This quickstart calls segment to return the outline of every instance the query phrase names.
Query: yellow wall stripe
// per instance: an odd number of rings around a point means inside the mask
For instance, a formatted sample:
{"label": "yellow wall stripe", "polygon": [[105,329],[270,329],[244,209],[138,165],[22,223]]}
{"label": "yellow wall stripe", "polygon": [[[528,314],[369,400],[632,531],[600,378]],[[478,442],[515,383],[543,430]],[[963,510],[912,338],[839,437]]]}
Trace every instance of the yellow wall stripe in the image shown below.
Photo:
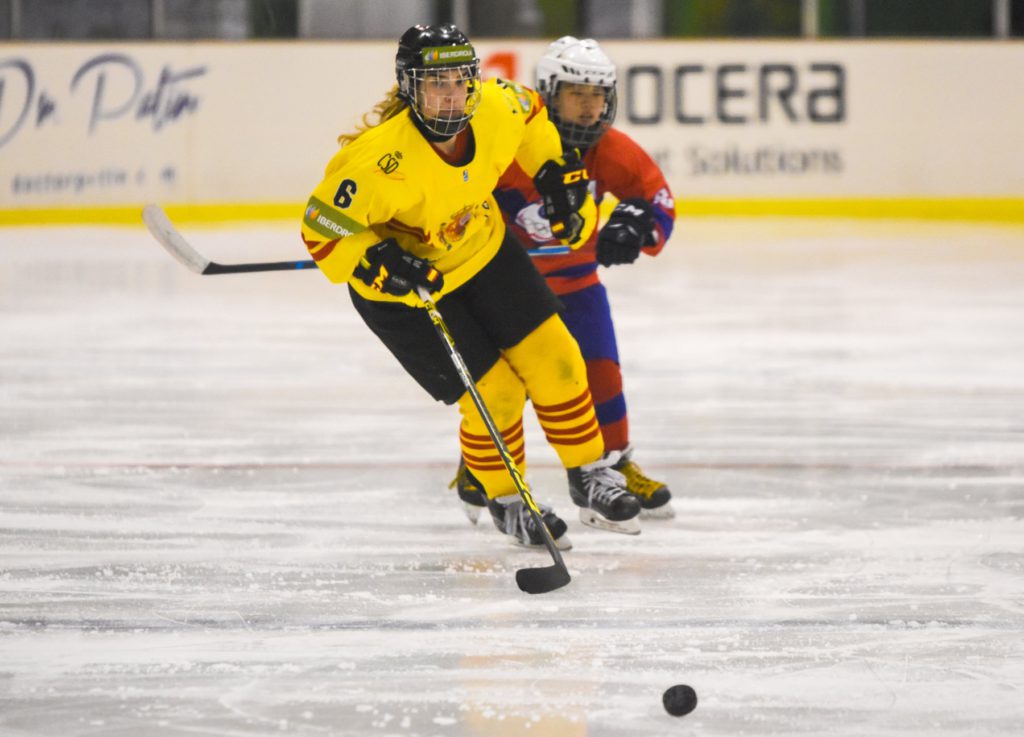
{"label": "yellow wall stripe", "polygon": [[[305,203],[246,203],[242,204],[211,204],[165,205],[164,209],[175,224],[213,224],[244,221],[294,220],[297,229],[302,217]],[[141,225],[142,205],[126,205],[124,206],[80,208],[55,208],[0,210],[0,225],[41,225],[88,224]]]}
{"label": "yellow wall stripe", "polygon": [[834,198],[798,199],[688,199],[684,197],[677,200],[677,212],[683,216],[775,216],[798,217],[871,218],[896,218],[1016,222],[1024,222],[1024,197],[1016,198]]}
{"label": "yellow wall stripe", "polygon": [[[805,198],[740,199],[688,198],[682,196],[676,201],[679,216],[745,216],[864,218],[897,218],[1008,222],[1024,222],[1024,197],[1014,198]],[[172,220],[179,224],[212,224],[245,221],[291,220],[298,224],[302,217],[304,203],[267,203],[166,205],[165,209]],[[84,224],[141,225],[141,204],[109,207],[0,210],[0,225],[51,225]]]}

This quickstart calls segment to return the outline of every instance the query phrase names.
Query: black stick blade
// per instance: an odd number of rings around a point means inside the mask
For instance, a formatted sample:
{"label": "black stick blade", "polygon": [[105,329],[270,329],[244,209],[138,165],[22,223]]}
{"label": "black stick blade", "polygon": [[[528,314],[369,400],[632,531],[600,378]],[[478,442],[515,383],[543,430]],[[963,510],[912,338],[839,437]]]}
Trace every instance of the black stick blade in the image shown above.
{"label": "black stick blade", "polygon": [[222,264],[210,261],[202,271],[202,275],[223,274],[292,270],[315,268],[317,264],[312,260],[304,260],[300,261],[267,262],[236,264]]}
{"label": "black stick blade", "polygon": [[516,571],[516,582],[521,590],[530,594],[538,594],[550,592],[566,585],[570,582],[571,578],[565,565],[554,565],[546,567],[520,569]]}

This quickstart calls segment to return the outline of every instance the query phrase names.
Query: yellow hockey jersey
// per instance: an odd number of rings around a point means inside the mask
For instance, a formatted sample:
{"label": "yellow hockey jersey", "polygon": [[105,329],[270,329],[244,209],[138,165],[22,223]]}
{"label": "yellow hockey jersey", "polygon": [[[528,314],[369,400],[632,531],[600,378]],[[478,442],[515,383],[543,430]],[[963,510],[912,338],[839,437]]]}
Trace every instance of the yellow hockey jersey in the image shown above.
{"label": "yellow hockey jersey", "polygon": [[[492,193],[499,178],[514,159],[530,177],[548,160],[562,156],[560,138],[536,92],[501,79],[483,83],[480,103],[470,123],[472,139],[463,166],[447,163],[415,127],[408,109],[368,130],[341,148],[328,164],[324,178],[311,195],[302,222],[302,238],[318,266],[333,283],[349,282],[358,293],[371,300],[398,301],[417,307],[420,300],[412,293],[400,298],[373,290],[352,274],[367,248],[389,237],[394,238],[403,249],[426,260],[445,275],[443,294],[456,290],[492,259],[505,236],[505,223]],[[580,213],[587,222],[577,244],[586,242],[596,223],[596,207],[590,197]]]}

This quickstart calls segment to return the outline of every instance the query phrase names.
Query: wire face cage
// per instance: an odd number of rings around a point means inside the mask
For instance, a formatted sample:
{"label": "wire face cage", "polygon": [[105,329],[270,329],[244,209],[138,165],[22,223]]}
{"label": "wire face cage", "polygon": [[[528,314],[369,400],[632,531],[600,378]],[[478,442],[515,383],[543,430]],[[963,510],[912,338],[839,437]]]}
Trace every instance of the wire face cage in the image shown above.
{"label": "wire face cage", "polygon": [[[552,85],[552,92],[544,96],[549,109],[551,118],[558,130],[564,146],[586,149],[592,146],[611,125],[615,118],[617,106],[617,94],[614,86],[594,85],[575,85],[581,88],[590,88],[601,91],[604,98],[604,103],[596,121],[591,124],[584,124],[571,120],[560,107],[559,94],[560,90],[574,83],[556,82]],[[571,94],[574,90],[570,87],[567,93]]]}
{"label": "wire face cage", "polygon": [[479,103],[481,84],[478,61],[452,67],[432,68],[413,68],[402,71],[400,88],[403,95],[424,127],[438,136],[447,138],[458,133],[467,126]]}

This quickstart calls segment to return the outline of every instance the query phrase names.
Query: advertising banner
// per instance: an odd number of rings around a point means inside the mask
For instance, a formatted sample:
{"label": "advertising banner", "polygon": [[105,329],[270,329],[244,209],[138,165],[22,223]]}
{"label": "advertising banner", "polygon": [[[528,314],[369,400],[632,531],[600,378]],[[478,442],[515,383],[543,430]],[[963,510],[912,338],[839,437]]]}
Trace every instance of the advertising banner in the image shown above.
{"label": "advertising banner", "polygon": [[[638,140],[662,166],[680,202],[706,200],[729,204],[843,200],[948,200],[1024,202],[1024,147],[1018,145],[1023,124],[1024,44],[988,42],[610,41],[601,44],[618,65],[619,107],[616,125]],[[0,44],[0,221],[62,209],[133,208],[150,201],[258,216],[279,216],[304,202],[336,147],[337,134],[354,129],[394,82],[394,42],[265,42],[261,43]],[[481,41],[476,45],[487,76],[505,76],[532,85],[535,63],[548,45],[544,42]]]}
{"label": "advertising banner", "polygon": [[383,44],[194,44],[0,46],[0,210],[56,206],[125,205],[151,201],[175,203],[275,203],[304,200],[336,146],[336,135],[358,122],[358,111],[368,110],[393,76],[393,51]]}
{"label": "advertising banner", "polygon": [[971,197],[1024,195],[1024,151],[1014,143],[1024,126],[1024,96],[1018,90],[1024,68],[1024,44],[905,42],[743,42],[654,44],[607,44],[619,67],[623,105],[617,122],[658,158],[679,190],[702,196],[755,197]]}

